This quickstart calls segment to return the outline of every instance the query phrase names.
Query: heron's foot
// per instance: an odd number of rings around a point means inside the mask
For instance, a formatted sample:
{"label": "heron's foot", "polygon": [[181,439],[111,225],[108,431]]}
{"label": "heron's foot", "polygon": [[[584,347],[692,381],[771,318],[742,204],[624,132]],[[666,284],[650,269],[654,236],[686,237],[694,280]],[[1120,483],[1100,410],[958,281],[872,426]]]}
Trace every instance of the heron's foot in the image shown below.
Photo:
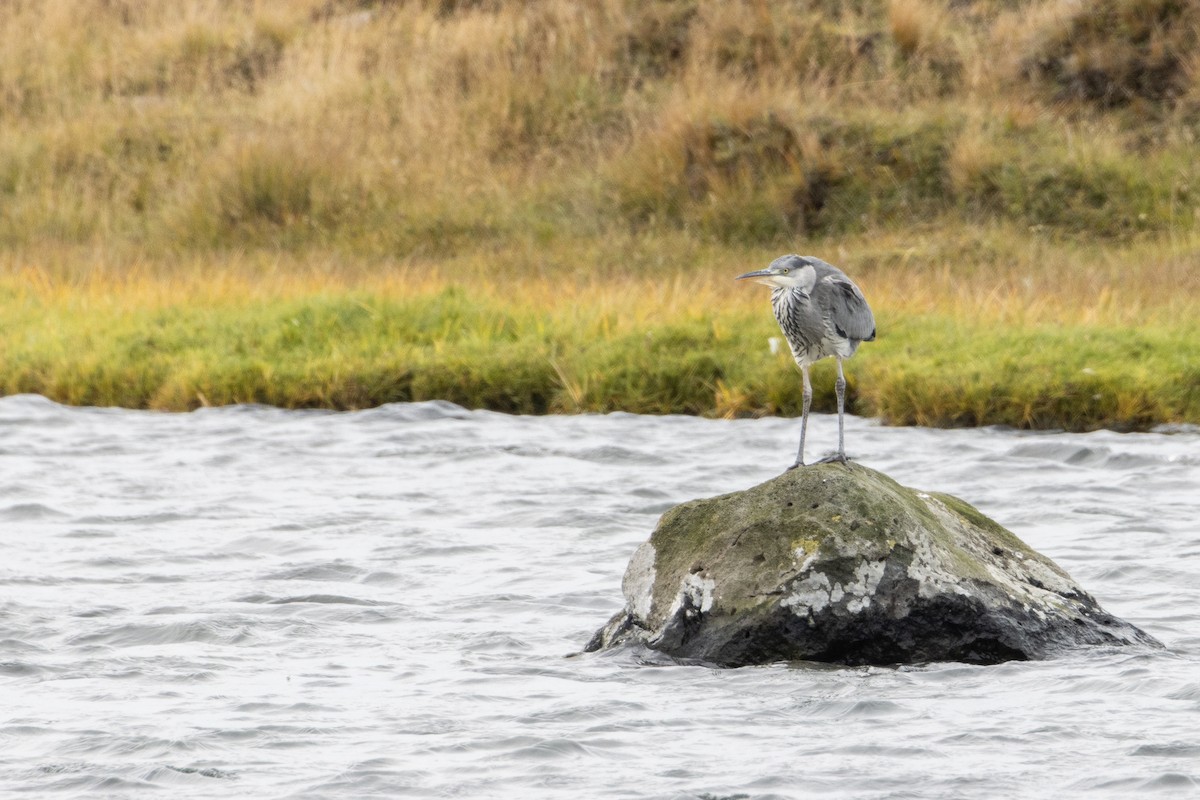
{"label": "heron's foot", "polygon": [[821,459],[816,463],[837,463],[848,464],[851,460],[843,453],[835,453],[829,455]]}
{"label": "heron's foot", "polygon": [[789,466],[785,472],[790,471],[806,465],[801,461],[796,461],[793,465]]}

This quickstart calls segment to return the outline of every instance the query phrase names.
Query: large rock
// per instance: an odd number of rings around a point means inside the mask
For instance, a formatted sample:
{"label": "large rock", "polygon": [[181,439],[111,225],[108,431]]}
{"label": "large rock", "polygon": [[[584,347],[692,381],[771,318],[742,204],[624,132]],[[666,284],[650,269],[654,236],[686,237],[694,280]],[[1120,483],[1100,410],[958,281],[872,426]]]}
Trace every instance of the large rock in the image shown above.
{"label": "large rock", "polygon": [[948,660],[982,663],[1045,658],[1080,645],[1159,645],[1151,636],[1105,612],[1065,571],[965,502],[948,495],[907,489],[880,473],[859,465],[831,463],[798,468],[746,491],[682,504],[664,514],[652,537],[634,553],[622,583],[627,606],[593,637],[586,649],[592,651],[637,642],[672,656],[729,666],[800,660],[853,664],[899,664]]}

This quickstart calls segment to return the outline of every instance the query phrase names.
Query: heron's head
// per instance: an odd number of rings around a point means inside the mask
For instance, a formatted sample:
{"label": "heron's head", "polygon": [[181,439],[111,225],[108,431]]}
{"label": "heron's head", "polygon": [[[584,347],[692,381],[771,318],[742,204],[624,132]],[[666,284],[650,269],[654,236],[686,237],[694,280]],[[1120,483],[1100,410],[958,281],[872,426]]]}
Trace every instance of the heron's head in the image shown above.
{"label": "heron's head", "polygon": [[804,292],[810,292],[816,281],[815,267],[804,257],[792,254],[776,258],[767,268],[738,276],[737,280],[751,279],[774,288],[797,288]]}

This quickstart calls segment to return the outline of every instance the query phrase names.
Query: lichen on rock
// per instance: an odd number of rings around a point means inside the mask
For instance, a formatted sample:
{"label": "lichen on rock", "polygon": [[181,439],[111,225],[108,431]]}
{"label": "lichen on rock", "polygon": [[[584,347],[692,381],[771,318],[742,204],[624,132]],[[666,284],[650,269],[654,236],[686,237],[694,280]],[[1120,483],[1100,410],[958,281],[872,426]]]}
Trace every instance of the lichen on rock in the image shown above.
{"label": "lichen on rock", "polygon": [[1151,636],[1108,614],[1058,566],[968,504],[952,496],[907,489],[881,473],[856,464],[833,463],[799,468],[745,491],[682,504],[666,512],[650,538],[633,555],[622,585],[627,604],[587,645],[589,651],[637,643],[673,656],[733,667],[784,660],[808,660],[850,664],[892,664],[952,660],[980,663],[1046,658],[1080,645],[1159,645]]}

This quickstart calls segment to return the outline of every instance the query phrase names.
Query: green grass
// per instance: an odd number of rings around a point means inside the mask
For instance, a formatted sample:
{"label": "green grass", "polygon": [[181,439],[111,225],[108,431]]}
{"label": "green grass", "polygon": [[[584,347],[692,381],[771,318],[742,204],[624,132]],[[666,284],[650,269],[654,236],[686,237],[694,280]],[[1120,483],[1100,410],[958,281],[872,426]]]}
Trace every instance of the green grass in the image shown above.
{"label": "green grass", "polygon": [[[947,426],[1003,424],[1022,428],[1084,430],[1104,427],[1121,430],[1143,430],[1163,421],[1194,422],[1200,417],[1200,327],[1194,319],[1160,327],[1095,325],[1069,327],[1041,325],[1015,330],[932,318],[911,323],[896,337],[907,342],[902,350],[872,358],[860,379],[865,405],[890,423]],[[920,342],[937,342],[936,346],[915,347]]]}
{"label": "green grass", "polygon": [[[387,402],[444,399],[466,406],[521,413],[629,411],[713,415],[799,414],[799,375],[785,354],[770,354],[767,338],[779,335],[765,303],[687,311],[633,325],[621,323],[606,304],[595,310],[568,303],[552,309],[474,292],[466,285],[452,285],[405,296],[351,290],[278,299],[222,298],[128,309],[84,307],[76,294],[49,300],[11,294],[0,297],[8,332],[0,356],[0,386],[6,393],[35,392],[65,403],[181,410],[212,404],[254,402],[286,407],[361,408]],[[882,312],[879,341],[865,344],[848,366],[849,410],[893,423],[947,426],[1003,424],[1027,428],[1144,429],[1164,421],[1200,423],[1200,327],[1194,319],[1150,328],[1108,325],[1007,328],[933,315],[899,317]],[[834,410],[832,363],[814,369],[815,410]]]}

